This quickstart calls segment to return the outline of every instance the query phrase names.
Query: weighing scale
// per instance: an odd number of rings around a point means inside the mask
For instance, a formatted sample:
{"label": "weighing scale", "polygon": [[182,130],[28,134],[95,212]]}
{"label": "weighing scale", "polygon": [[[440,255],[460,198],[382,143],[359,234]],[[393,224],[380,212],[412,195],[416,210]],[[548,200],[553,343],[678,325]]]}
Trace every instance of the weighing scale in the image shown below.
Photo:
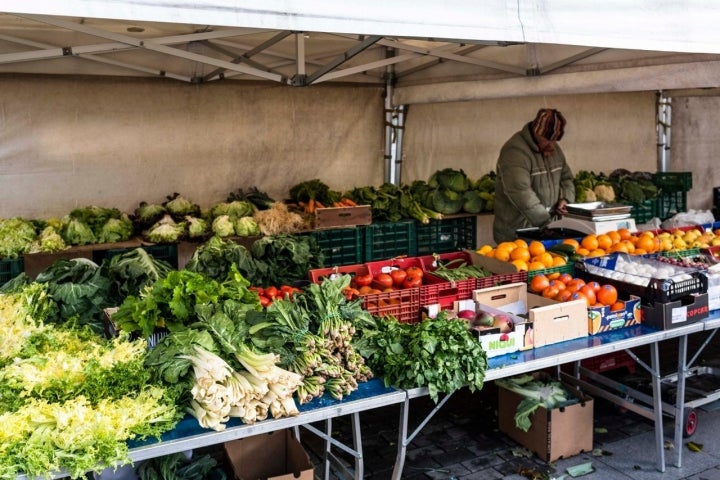
{"label": "weighing scale", "polygon": [[624,204],[615,204],[600,202],[589,202],[585,203],[567,204],[568,214],[557,220],[551,222],[545,227],[550,230],[560,228],[568,230],[573,230],[587,234],[601,234],[624,228],[636,233],[637,229],[635,222],[630,213],[632,207]]}

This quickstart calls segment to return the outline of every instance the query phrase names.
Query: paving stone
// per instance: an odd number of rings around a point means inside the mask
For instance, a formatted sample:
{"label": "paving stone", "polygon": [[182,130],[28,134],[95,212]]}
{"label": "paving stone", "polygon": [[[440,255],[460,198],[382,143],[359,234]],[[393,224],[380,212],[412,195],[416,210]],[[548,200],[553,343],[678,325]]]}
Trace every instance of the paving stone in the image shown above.
{"label": "paving stone", "polygon": [[479,471],[472,472],[464,476],[459,477],[460,480],[494,480],[498,479],[505,478],[502,474],[491,468],[487,468]]}

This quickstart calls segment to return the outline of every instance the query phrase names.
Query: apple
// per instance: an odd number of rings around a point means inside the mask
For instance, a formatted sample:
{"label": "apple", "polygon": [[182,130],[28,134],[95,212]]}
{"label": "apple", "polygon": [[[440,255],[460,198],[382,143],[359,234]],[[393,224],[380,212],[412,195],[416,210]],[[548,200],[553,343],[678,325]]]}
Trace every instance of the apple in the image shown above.
{"label": "apple", "polygon": [[494,323],[494,318],[490,313],[482,311],[478,311],[473,322],[473,325],[478,326],[488,327],[492,327]]}
{"label": "apple", "polygon": [[493,319],[493,327],[499,328],[502,333],[508,333],[513,331],[514,325],[513,319],[510,315],[506,314],[496,314]]}

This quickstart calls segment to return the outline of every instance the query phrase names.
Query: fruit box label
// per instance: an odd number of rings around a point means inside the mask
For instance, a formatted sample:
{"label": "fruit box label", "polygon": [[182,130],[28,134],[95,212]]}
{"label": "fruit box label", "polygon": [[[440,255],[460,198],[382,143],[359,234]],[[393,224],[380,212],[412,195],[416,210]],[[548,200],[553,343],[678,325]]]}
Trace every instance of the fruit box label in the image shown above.
{"label": "fruit box label", "polygon": [[588,309],[588,333],[592,335],[630,326],[640,324],[641,322],[641,298],[631,295],[630,299],[625,300],[625,309],[618,311],[611,311],[609,306],[597,307],[592,307]]}

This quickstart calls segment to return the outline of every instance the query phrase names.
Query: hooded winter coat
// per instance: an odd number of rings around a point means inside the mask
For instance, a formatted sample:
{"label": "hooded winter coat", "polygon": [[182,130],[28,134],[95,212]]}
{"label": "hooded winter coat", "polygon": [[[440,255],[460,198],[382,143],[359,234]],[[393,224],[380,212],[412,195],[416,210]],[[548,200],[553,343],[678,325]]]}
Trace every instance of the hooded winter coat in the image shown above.
{"label": "hooded winter coat", "polygon": [[496,243],[512,240],[517,237],[516,230],[524,228],[541,227],[546,224],[553,218],[552,209],[560,199],[565,199],[569,204],[575,201],[575,192],[572,172],[559,145],[555,144],[555,151],[547,158],[543,157],[533,137],[528,123],[523,129],[512,136],[501,149],[496,168],[493,236]]}

